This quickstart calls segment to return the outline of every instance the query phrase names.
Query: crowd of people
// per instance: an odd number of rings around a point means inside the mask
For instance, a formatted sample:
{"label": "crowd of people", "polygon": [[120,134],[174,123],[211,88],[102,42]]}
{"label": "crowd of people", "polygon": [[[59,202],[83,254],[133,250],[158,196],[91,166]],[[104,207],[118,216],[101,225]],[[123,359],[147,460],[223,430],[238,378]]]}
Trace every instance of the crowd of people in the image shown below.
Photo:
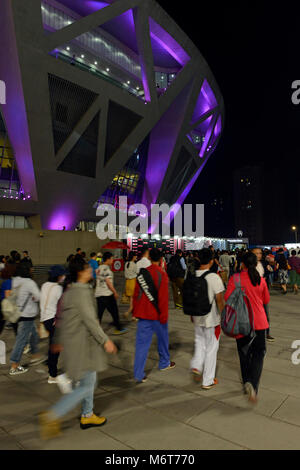
{"label": "crowd of people", "polygon": [[[131,320],[137,322],[135,356],[133,373],[136,383],[144,383],[147,379],[145,368],[148,352],[155,332],[159,359],[158,368],[162,371],[172,370],[176,364],[170,359],[168,326],[169,314],[169,281],[172,289],[175,308],[190,314],[195,329],[195,349],[189,368],[196,383],[201,382],[202,390],[209,390],[219,383],[216,375],[217,357],[221,332],[221,313],[239,285],[247,295],[247,307],[252,316],[253,332],[250,336],[237,335],[236,340],[244,391],[251,403],[256,403],[266,348],[266,341],[273,342],[274,338],[270,335],[269,292],[271,286],[278,279],[285,295],[289,279],[296,295],[298,291],[300,275],[300,251],[292,250],[287,257],[282,248],[275,256],[258,248],[233,252],[217,251],[211,246],[195,252],[184,253],[178,249],[174,256],[166,255],[157,248],[143,248],[139,257],[131,251],[125,264],[125,285],[123,297],[129,306],[121,322],[117,300],[119,296],[115,287],[112,266],[114,258],[112,252],[98,253],[92,252],[88,261],[85,254],[79,247],[74,255],[69,255],[65,266],[57,265],[51,267],[48,280],[39,288],[34,279],[32,261],[26,250],[22,256],[14,250],[7,256],[2,256],[0,265],[2,282],[0,290],[1,306],[0,335],[7,320],[6,311],[14,310],[19,312],[18,320],[6,326],[13,329],[16,339],[10,358],[10,375],[26,374],[28,368],[21,365],[22,354],[31,353],[29,365],[33,366],[47,360],[49,374],[48,384],[58,384],[63,394],[62,398],[51,408],[40,415],[42,437],[49,438],[59,434],[61,418],[78,404],[83,404],[80,425],[82,429],[105,424],[107,418],[96,416],[93,411],[93,397],[97,373],[106,369],[106,354],[117,354],[118,348],[103,330],[101,325],[104,312],[108,311],[112,317],[113,335],[122,335],[128,333],[123,322]],[[36,324],[37,317],[49,335],[48,359],[39,352],[39,336]],[[58,375],[58,361],[61,353],[64,373]],[[194,300],[196,308],[189,310]]]}

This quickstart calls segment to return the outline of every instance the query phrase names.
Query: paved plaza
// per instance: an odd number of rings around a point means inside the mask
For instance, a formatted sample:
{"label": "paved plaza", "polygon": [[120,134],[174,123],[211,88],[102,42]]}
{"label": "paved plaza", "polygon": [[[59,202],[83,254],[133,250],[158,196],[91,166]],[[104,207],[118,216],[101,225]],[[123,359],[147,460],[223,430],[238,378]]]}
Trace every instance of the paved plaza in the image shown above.
{"label": "paved plaza", "polygon": [[[150,351],[146,369],[149,380],[144,384],[135,385],[132,374],[134,355],[136,322],[128,324],[129,333],[116,339],[121,349],[117,357],[109,357],[109,368],[100,376],[95,395],[95,412],[107,416],[108,422],[104,427],[85,430],[79,428],[80,407],[68,414],[63,424],[63,436],[49,441],[40,441],[37,415],[57,401],[61,395],[56,385],[48,385],[47,380],[47,369],[45,365],[33,366],[26,374],[15,377],[8,376],[8,365],[0,367],[0,449],[71,449],[106,450],[159,449],[163,450],[214,449],[298,449],[300,445],[300,365],[292,365],[291,356],[294,351],[291,347],[293,341],[300,338],[300,296],[295,296],[291,293],[284,297],[278,290],[273,290],[270,307],[272,323],[271,333],[276,339],[275,343],[267,345],[267,353],[261,383],[258,406],[250,407],[242,392],[235,341],[222,336],[218,358],[217,375],[220,384],[210,391],[204,391],[192,381],[189,371],[189,365],[193,349],[193,326],[189,318],[179,310],[174,310],[171,300],[169,324],[171,357],[176,363],[176,369],[162,372],[157,369],[158,363],[155,337]],[[14,335],[11,330],[5,330],[0,338],[7,343],[8,357],[13,345]],[[109,323],[112,318],[105,312],[103,326],[108,333],[112,331]],[[43,352],[47,352],[47,340],[42,340],[41,345]],[[128,307],[120,305],[120,309],[123,313]],[[23,363],[28,362],[28,356],[23,356]]]}

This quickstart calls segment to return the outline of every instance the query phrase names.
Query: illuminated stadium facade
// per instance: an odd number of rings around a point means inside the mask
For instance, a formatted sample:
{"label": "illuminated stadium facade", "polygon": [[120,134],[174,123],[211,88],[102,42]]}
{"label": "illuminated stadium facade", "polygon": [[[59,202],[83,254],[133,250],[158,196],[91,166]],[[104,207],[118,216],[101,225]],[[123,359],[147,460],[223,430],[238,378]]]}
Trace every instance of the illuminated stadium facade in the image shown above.
{"label": "illuminated stadium facade", "polygon": [[0,213],[27,217],[29,225],[39,228],[57,230],[75,228],[79,222],[96,220],[96,206],[102,202],[117,203],[118,195],[127,195],[129,203],[142,202],[148,206],[154,203],[182,204],[208,159],[217,146],[224,124],[224,111],[223,100],[213,75],[203,57],[187,36],[154,0],[108,0],[104,1],[72,0],[2,0],[0,8],[1,47],[0,79],[6,83],[6,104],[1,104],[0,125]]}

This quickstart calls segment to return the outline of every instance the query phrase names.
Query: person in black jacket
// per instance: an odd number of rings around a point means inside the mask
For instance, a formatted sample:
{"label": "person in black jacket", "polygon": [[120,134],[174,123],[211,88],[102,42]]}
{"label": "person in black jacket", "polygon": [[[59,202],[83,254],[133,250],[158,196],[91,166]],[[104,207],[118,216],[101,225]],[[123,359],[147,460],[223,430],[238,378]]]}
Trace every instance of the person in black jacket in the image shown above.
{"label": "person in black jacket", "polygon": [[183,307],[182,298],[182,288],[184,280],[186,268],[185,260],[184,259],[182,250],[178,249],[175,254],[171,259],[169,264],[167,270],[168,275],[171,281],[173,293],[175,308],[181,309]]}

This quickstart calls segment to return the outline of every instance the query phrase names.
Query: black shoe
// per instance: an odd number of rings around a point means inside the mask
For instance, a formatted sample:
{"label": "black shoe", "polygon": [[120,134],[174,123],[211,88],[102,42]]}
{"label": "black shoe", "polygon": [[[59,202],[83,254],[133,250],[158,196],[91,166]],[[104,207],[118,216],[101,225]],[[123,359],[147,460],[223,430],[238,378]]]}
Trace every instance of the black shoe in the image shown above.
{"label": "black shoe", "polygon": [[268,342],[274,342],[275,340],[275,338],[269,335],[268,334],[266,338]]}

